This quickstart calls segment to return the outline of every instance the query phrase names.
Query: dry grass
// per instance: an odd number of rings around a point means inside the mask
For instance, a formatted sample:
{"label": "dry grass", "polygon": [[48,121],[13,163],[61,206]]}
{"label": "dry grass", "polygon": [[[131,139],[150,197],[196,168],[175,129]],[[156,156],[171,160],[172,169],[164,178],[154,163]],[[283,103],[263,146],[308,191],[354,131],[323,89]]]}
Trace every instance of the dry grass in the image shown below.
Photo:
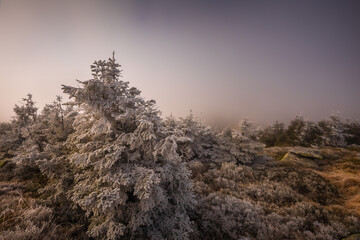
{"label": "dry grass", "polygon": [[25,213],[29,210],[36,208],[36,200],[29,197],[24,197],[23,192],[25,186],[20,183],[16,182],[0,182],[0,232],[2,232],[12,228],[15,225],[23,220]]}
{"label": "dry grass", "polygon": [[327,150],[327,155],[333,153],[332,157],[333,159],[331,164],[327,165],[320,171],[315,171],[329,181],[338,188],[341,197],[343,202],[343,206],[347,209],[354,211],[360,216],[360,156],[359,152],[350,150]]}
{"label": "dry grass", "polygon": [[322,176],[329,181],[338,188],[341,197],[343,201],[343,206],[347,209],[351,209],[356,212],[360,216],[360,178],[359,174],[347,172],[343,170],[335,170],[331,171],[317,172]]}
{"label": "dry grass", "polygon": [[[320,149],[320,154],[324,159],[318,161],[320,167],[316,169],[310,168],[306,168],[318,174],[327,180],[339,190],[339,199],[336,199],[336,204],[328,207],[337,207],[348,210],[360,216],[360,147],[355,147],[353,146],[348,148],[324,148]],[[265,149],[266,153],[271,156],[276,160],[280,160],[279,158],[284,155],[285,155],[289,148],[274,147]]]}
{"label": "dry grass", "polygon": [[25,195],[26,187],[20,182],[0,182],[0,240],[11,240],[15,239],[19,240],[46,239],[70,239],[62,232],[62,228],[53,221],[53,213],[52,209],[44,205],[39,199],[33,198],[28,195]]}

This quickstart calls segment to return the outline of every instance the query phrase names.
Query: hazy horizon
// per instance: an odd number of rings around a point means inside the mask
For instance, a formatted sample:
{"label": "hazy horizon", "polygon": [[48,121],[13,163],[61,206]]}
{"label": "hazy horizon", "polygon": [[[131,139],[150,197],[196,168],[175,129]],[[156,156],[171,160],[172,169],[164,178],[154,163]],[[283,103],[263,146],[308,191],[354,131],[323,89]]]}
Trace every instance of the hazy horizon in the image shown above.
{"label": "hazy horizon", "polygon": [[222,116],[237,118],[246,118],[259,123],[271,123],[277,120],[288,122],[298,114],[315,121],[326,118],[338,110],[344,119],[360,120],[360,78],[360,2],[352,1],[203,1],[161,1],[129,0],[123,1],[107,0],[103,1],[93,0],[64,1],[40,0],[25,1],[15,0],[0,0],[0,121],[11,120],[13,106],[30,92],[40,109],[47,103],[51,103],[57,95],[62,95],[61,84],[76,86],[76,79],[87,80],[91,78],[90,65],[95,60],[109,58],[115,49],[117,62],[122,65],[123,80],[140,89],[144,98],[155,100],[163,115],[186,116],[191,108],[195,113],[207,116]]}

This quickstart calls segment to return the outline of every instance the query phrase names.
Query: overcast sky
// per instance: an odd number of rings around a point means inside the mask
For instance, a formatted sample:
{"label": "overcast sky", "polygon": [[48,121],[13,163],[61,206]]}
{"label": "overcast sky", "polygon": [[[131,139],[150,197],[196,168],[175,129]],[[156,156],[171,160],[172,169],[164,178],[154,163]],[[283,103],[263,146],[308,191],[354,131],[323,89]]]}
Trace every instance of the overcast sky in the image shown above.
{"label": "overcast sky", "polygon": [[129,81],[131,86],[138,87],[146,99],[155,99],[164,116],[170,115],[185,116],[191,109],[206,116],[246,117],[260,123],[268,123],[277,120],[288,121],[298,115],[313,120],[322,119],[339,110],[343,118],[360,119],[360,2],[343,0],[293,1],[224,1],[204,0],[174,1],[130,0],[126,1],[104,0],[0,0],[0,121],[7,121],[13,115],[12,109],[27,93],[31,93],[40,108],[54,100],[56,95],[61,95],[61,84],[76,85],[75,79],[86,80],[91,77],[89,65],[95,60],[108,58],[114,50],[123,70],[123,80]]}

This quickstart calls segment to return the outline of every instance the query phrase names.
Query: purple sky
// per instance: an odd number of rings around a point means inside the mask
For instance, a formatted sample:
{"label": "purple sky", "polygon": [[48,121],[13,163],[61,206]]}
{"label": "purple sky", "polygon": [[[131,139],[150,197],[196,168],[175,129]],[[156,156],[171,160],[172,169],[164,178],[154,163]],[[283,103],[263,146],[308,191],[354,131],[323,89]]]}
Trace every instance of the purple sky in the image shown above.
{"label": "purple sky", "polygon": [[131,0],[125,1],[101,0],[0,0],[0,121],[8,121],[13,114],[12,109],[29,91],[41,108],[55,99],[55,95],[61,94],[61,84],[76,85],[75,79],[84,80],[91,78],[89,65],[95,60],[108,58],[115,49],[118,62],[122,65],[124,80],[143,91],[144,98],[155,99],[164,115],[185,116],[191,108],[196,113],[206,116],[246,117],[258,123],[268,123],[277,120],[288,122],[298,114],[312,120],[322,119],[339,110],[343,118],[360,119],[360,2],[343,0],[293,1],[223,1],[205,0],[171,1]]}

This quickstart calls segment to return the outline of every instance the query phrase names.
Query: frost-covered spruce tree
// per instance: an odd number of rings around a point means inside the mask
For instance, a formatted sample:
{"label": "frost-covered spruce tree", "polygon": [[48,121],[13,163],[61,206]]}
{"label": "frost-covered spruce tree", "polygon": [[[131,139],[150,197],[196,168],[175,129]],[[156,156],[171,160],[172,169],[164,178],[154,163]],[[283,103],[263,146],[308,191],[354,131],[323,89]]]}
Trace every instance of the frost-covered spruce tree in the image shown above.
{"label": "frost-covered spruce tree", "polygon": [[302,144],[304,141],[305,135],[308,128],[308,124],[307,123],[302,116],[296,116],[296,118],[290,122],[290,123],[285,132],[286,138],[286,143],[290,145],[297,146],[302,145]]}
{"label": "frost-covered spruce tree", "polygon": [[340,115],[341,114],[337,113],[330,116],[329,120],[325,121],[327,125],[325,129],[323,128],[324,133],[323,136],[323,141],[325,145],[337,147],[342,147],[346,145],[346,136],[347,138],[346,129],[344,124],[341,120]]}
{"label": "frost-covered spruce tree", "polygon": [[37,157],[43,153],[46,142],[46,136],[41,125],[37,112],[38,108],[36,107],[31,94],[28,94],[27,97],[22,99],[22,105],[15,105],[14,109],[15,115],[13,123],[15,127],[14,126],[14,130],[17,131],[21,140],[21,144],[16,150],[16,157],[12,158],[14,162],[21,165],[30,165],[34,166],[35,160],[40,159]]}
{"label": "frost-covered spruce tree", "polygon": [[[56,100],[51,103],[46,105],[42,111],[41,118],[40,120],[46,129],[46,134],[49,142],[53,144],[66,140],[67,136],[73,131],[72,126],[73,118],[66,116],[70,113],[74,111],[71,105],[63,104],[61,96],[56,96]],[[62,105],[66,105],[65,107]]]}
{"label": "frost-covered spruce tree", "polygon": [[75,132],[67,139],[67,145],[72,151],[68,158],[73,167],[73,171],[75,175],[73,188],[67,195],[86,212],[90,222],[87,235],[97,239],[187,239],[192,229],[188,213],[195,203],[188,171],[185,164],[177,153],[177,137],[167,131],[154,105],[154,101],[145,101],[140,95],[140,91],[135,88],[130,88],[128,83],[119,79],[120,75],[119,65],[113,56],[106,61],[95,61],[91,68],[94,77],[87,81],[79,81],[80,87],[63,86],[64,92],[68,94],[79,107],[79,114],[76,118],[73,125]]}
{"label": "frost-covered spruce tree", "polygon": [[53,151],[49,151],[49,147],[52,148],[60,142],[64,141],[68,135],[72,130],[72,122],[71,118],[65,118],[64,115],[72,108],[63,109],[61,99],[62,98],[58,96],[56,101],[51,104],[47,104],[44,108],[41,114],[37,114],[37,108],[34,101],[32,99],[32,95],[28,94],[26,98],[23,98],[23,103],[21,106],[15,105],[14,111],[16,115],[15,115],[13,123],[13,131],[19,132],[19,138],[21,138],[21,146],[17,149],[14,161],[18,163],[29,163],[34,164],[35,160],[49,159]]}
{"label": "frost-covered spruce tree", "polygon": [[213,145],[216,143],[215,136],[211,128],[202,124],[200,120],[196,119],[191,110],[190,113],[187,117],[177,120],[171,116],[165,120],[165,125],[168,130],[177,136],[178,151],[177,151],[184,161],[190,161],[195,159],[200,160],[205,160],[211,158]]}
{"label": "frost-covered spruce tree", "polygon": [[238,128],[232,129],[224,129],[221,133],[217,134],[218,150],[216,152],[216,157],[218,161],[227,162],[235,162],[239,164],[251,164],[255,157],[263,151],[264,146],[263,144],[252,139],[254,132],[252,124],[248,120],[244,120],[239,123]]}
{"label": "frost-covered spruce tree", "polygon": [[13,109],[15,113],[14,122],[15,125],[21,135],[23,140],[27,139],[38,148],[39,152],[43,150],[43,145],[41,141],[39,136],[35,136],[34,134],[35,133],[30,130],[30,126],[37,122],[37,112],[38,108],[36,107],[31,94],[27,94],[27,97],[23,98],[22,101],[22,105],[15,105],[14,109]]}
{"label": "frost-covered spruce tree", "polygon": [[181,118],[177,120],[171,117],[165,120],[165,125],[168,130],[178,136],[178,152],[185,161],[200,161],[208,163],[215,163],[234,162],[240,164],[249,164],[256,156],[262,152],[264,145],[257,141],[258,130],[254,128],[253,124],[249,121],[245,119],[238,124],[238,127],[233,129],[227,128],[220,132],[217,131],[212,128],[202,124],[200,120],[196,119],[191,111],[190,114],[185,118]]}

